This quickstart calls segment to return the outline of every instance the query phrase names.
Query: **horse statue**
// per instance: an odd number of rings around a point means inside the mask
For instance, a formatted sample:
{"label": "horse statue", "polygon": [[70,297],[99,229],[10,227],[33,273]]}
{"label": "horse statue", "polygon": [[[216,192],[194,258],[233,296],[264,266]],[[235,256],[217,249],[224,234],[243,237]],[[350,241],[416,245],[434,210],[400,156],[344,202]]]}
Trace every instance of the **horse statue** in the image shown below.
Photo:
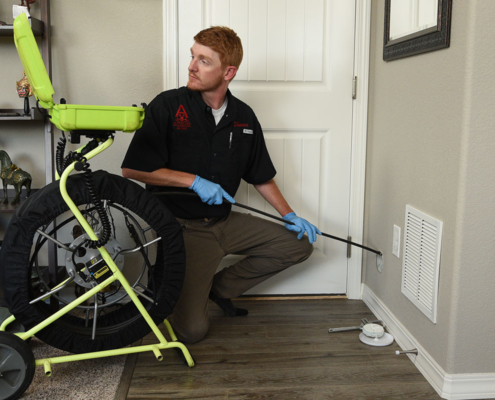
{"label": "horse statue", "polygon": [[8,154],[4,151],[0,149],[0,163],[1,169],[0,178],[2,179],[4,195],[3,205],[8,203],[7,185],[13,185],[16,191],[16,195],[11,203],[13,205],[19,203],[21,191],[23,186],[27,189],[27,198],[30,195],[32,178],[28,172],[24,171],[13,164]]}

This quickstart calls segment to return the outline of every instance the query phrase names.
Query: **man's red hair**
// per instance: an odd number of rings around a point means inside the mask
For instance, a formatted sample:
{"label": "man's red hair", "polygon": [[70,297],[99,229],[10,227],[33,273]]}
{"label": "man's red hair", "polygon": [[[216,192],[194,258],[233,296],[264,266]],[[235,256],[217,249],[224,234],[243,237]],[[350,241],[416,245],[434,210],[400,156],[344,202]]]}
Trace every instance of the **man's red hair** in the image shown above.
{"label": "man's red hair", "polygon": [[241,40],[233,30],[227,27],[221,26],[214,26],[203,30],[193,37],[195,41],[200,44],[206,46],[219,53],[222,66],[234,66],[238,69],[242,61],[243,55],[243,50]]}

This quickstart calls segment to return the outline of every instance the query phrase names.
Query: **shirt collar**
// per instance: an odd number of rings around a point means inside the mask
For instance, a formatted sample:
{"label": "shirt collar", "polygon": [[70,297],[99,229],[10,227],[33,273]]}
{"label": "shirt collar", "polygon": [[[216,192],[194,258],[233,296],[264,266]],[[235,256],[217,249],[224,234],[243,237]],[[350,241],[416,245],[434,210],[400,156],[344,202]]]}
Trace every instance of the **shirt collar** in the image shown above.
{"label": "shirt collar", "polygon": [[[197,102],[200,107],[200,109],[204,110],[206,114],[211,114],[211,108],[204,101],[199,91],[193,91],[188,89],[191,97]],[[231,93],[230,89],[228,89],[226,95],[228,102],[227,109],[225,113],[228,115],[233,117],[236,113],[237,109]]]}

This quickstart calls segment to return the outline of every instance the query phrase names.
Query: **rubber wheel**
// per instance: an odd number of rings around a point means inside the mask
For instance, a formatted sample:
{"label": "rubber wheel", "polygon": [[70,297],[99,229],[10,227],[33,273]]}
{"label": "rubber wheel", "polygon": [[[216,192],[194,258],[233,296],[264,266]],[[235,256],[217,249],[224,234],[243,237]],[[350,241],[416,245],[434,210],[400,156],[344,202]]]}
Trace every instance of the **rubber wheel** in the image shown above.
{"label": "rubber wheel", "polygon": [[22,340],[15,335],[7,332],[0,332],[0,400],[6,400],[17,399],[27,390],[33,379],[35,371],[35,361],[34,356],[29,346]]}
{"label": "rubber wheel", "polygon": [[[68,207],[61,197],[58,182],[54,182],[34,194],[19,208],[9,224],[0,253],[0,280],[4,285],[4,295],[10,311],[27,330],[37,325],[57,311],[48,301],[39,301],[33,304],[28,303],[39,296],[33,277],[36,263],[32,260],[38,257],[40,240],[37,229],[48,231],[47,226],[54,221],[55,230],[63,228],[60,220],[77,222],[68,218]],[[146,290],[146,296],[155,300],[155,304],[140,297],[141,301],[154,321],[159,324],[172,313],[181,289],[185,270],[185,253],[181,227],[167,208],[155,197],[135,183],[121,177],[100,171],[93,173],[96,190],[100,198],[143,221],[163,239],[158,242],[155,262],[143,277],[145,283],[139,285]],[[88,315],[76,308],[37,333],[38,338],[51,346],[73,353],[83,353],[121,348],[131,344],[147,335],[152,330],[132,302],[122,302],[106,309],[102,315],[97,314],[96,333],[93,339],[93,328],[94,316],[88,320]],[[91,202],[82,174],[69,177],[67,187],[68,193],[79,209],[84,210]],[[56,283],[64,282],[68,277],[59,249],[59,276]],[[125,262],[124,269],[132,269],[134,264]],[[93,216],[85,214],[91,225]],[[123,235],[130,236],[124,225]],[[35,279],[42,280],[41,275]]]}

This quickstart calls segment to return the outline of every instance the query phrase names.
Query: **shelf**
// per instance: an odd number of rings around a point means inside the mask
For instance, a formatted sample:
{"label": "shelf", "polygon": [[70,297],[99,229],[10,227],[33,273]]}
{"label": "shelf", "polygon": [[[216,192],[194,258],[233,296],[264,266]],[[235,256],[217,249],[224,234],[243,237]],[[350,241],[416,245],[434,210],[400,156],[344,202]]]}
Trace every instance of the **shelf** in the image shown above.
{"label": "shelf", "polygon": [[[0,121],[21,121],[40,120],[40,121],[44,120],[45,116],[39,112],[37,108],[30,108],[30,114],[25,115],[23,109],[0,109]],[[2,116],[1,113],[18,114],[11,116]]]}
{"label": "shelf", "polygon": [[[42,35],[44,31],[44,23],[41,21],[35,18],[30,17],[29,22],[30,20],[31,27],[35,36],[42,36]],[[13,37],[13,24],[9,25],[0,25],[0,36],[9,36]]]}
{"label": "shelf", "polygon": [[[7,204],[3,204],[3,192],[2,190],[2,195],[0,198],[0,214],[13,214],[16,210],[19,207],[27,200],[26,195],[26,190],[27,189],[23,188],[21,194],[20,203],[13,205],[10,204],[10,200],[11,202],[15,196],[15,190],[10,188],[8,190],[8,197],[9,203]],[[31,192],[31,197],[35,192],[40,189],[32,189]]]}

